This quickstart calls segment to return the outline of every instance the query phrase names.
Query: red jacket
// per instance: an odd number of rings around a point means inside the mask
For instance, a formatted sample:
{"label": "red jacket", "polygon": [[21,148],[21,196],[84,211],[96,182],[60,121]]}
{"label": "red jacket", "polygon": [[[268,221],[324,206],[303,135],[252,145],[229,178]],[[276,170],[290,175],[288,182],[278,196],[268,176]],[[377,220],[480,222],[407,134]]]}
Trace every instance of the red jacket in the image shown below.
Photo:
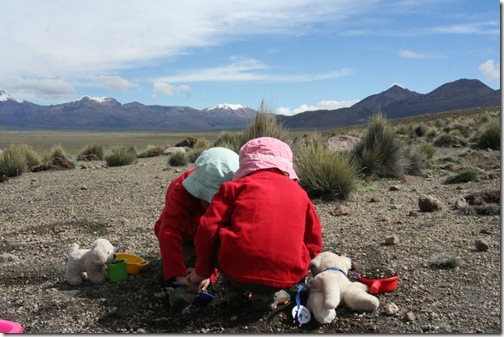
{"label": "red jacket", "polygon": [[197,259],[195,270],[198,275],[206,277],[214,270],[215,257],[218,253],[218,262],[222,271],[231,278],[239,282],[264,285],[281,288],[287,288],[295,285],[307,275],[311,259],[319,254],[322,247],[321,224],[315,209],[305,191],[294,181],[275,170],[263,169],[252,173],[245,177],[222,184],[202,219],[195,239]]}
{"label": "red jacket", "polygon": [[[161,253],[165,280],[169,280],[176,275],[186,275],[186,268],[182,251],[182,240],[186,240],[194,243],[194,239],[198,228],[201,216],[205,213],[205,209],[200,205],[200,200],[189,193],[182,185],[182,181],[188,177],[195,169],[191,169],[178,177],[172,181],[167,190],[165,202],[165,206],[160,217],[155,224],[154,229],[155,234],[158,239]],[[210,279],[213,283],[216,278],[215,272]]]}

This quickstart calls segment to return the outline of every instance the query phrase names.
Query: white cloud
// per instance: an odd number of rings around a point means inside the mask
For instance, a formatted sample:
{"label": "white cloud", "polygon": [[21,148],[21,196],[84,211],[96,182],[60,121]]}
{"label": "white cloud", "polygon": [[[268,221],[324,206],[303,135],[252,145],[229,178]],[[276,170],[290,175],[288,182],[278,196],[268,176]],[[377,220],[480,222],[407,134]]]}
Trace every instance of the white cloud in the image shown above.
{"label": "white cloud", "polygon": [[172,96],[182,94],[186,94],[186,95],[191,91],[191,87],[187,85],[182,85],[178,86],[167,83],[161,82],[156,82],[154,83],[153,84],[153,88],[154,92],[160,93],[167,96]]}
{"label": "white cloud", "polygon": [[500,78],[500,64],[494,64],[494,61],[489,59],[484,63],[479,66],[480,71],[484,76],[487,80],[499,80]]}
{"label": "white cloud", "polygon": [[422,59],[426,57],[424,54],[421,54],[411,51],[405,49],[401,49],[399,52],[400,57],[410,59]]}
{"label": "white cloud", "polygon": [[132,82],[122,78],[119,76],[94,76],[90,78],[96,82],[100,82],[103,83],[108,87],[112,89],[121,90],[127,91],[127,90],[131,88],[138,87],[138,85]]}
{"label": "white cloud", "polygon": [[325,110],[333,110],[346,107],[350,107],[360,100],[347,100],[345,101],[322,101],[315,105],[308,105],[304,104],[296,108],[292,109],[285,107],[281,107],[277,109],[276,113],[278,114],[290,116],[301,113],[306,111]]}
{"label": "white cloud", "polygon": [[30,79],[23,79],[19,77],[14,80],[8,81],[1,83],[3,88],[14,96],[20,98],[34,96],[42,99],[55,100],[67,98],[76,93],[73,86],[58,78]]}
{"label": "white cloud", "polygon": [[[181,82],[198,82],[213,81],[217,82],[226,81],[250,81],[305,82],[328,79],[346,76],[350,74],[351,70],[347,68],[343,68],[339,70],[320,74],[302,74],[296,75],[286,74],[275,74],[271,68],[260,61],[251,58],[233,57],[230,64],[219,67],[208,68],[193,70],[182,72],[176,75],[163,77],[157,80],[164,82],[176,83]],[[263,72],[268,69],[268,73]]]}

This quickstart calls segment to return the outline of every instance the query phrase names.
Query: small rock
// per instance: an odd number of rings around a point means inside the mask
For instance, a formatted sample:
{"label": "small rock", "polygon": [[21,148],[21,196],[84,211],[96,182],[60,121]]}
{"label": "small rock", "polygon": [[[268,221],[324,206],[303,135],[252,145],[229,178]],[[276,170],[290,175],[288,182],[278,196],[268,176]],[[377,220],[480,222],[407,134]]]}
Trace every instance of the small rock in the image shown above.
{"label": "small rock", "polygon": [[385,238],[385,244],[388,245],[393,245],[399,243],[399,237],[396,235],[395,235]]}
{"label": "small rock", "polygon": [[385,222],[390,222],[391,220],[391,218],[390,217],[385,215],[386,216],[382,216],[382,219],[381,217],[380,221]]}
{"label": "small rock", "polygon": [[332,213],[334,216],[338,216],[347,215],[349,214],[349,208],[343,205],[339,205],[334,209]]}
{"label": "small rock", "polygon": [[10,261],[14,261],[19,260],[19,258],[13,254],[3,253],[4,254],[0,254],[0,261],[6,262]]}
{"label": "small rock", "polygon": [[479,238],[477,239],[476,239],[474,243],[477,250],[480,251],[486,251],[489,249],[489,245],[487,241],[485,239]]}
{"label": "small rock", "polygon": [[412,210],[411,210],[408,215],[413,217],[417,217],[421,215],[416,211]]}
{"label": "small rock", "polygon": [[399,310],[398,306],[394,303],[388,303],[388,304],[384,306],[384,310],[385,314],[391,316],[396,314]]}
{"label": "small rock", "polygon": [[407,322],[414,322],[416,319],[415,314],[414,316],[413,312],[410,311],[408,312],[404,315],[403,320]]}
{"label": "small rock", "polygon": [[390,187],[389,190],[392,191],[399,191],[403,188],[402,187],[401,185],[394,185]]}
{"label": "small rock", "polygon": [[439,211],[443,209],[443,204],[437,198],[430,196],[424,196],[419,198],[418,203],[420,210],[424,212],[428,212]]}
{"label": "small rock", "polygon": [[372,197],[370,201],[371,202],[381,202],[381,199],[378,197]]}

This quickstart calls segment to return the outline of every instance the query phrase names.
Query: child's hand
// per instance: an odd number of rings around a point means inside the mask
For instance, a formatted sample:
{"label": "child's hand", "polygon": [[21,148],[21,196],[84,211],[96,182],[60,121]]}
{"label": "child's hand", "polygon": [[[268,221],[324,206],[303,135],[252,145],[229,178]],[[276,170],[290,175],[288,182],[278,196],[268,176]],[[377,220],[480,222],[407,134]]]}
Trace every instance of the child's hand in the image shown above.
{"label": "child's hand", "polygon": [[203,283],[203,281],[208,280],[208,284],[205,285],[205,290],[207,286],[208,288],[209,280],[210,279],[206,279],[200,276],[193,270],[190,274],[187,275],[188,285],[189,288],[192,292],[197,293],[200,291],[202,291],[201,287],[201,283]]}

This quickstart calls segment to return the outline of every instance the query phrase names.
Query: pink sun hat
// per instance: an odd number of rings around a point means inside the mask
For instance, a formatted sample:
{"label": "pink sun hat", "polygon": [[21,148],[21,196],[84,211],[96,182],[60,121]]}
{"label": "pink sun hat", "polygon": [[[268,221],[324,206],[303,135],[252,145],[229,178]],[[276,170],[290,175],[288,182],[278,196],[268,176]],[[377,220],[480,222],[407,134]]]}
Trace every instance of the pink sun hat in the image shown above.
{"label": "pink sun hat", "polygon": [[261,137],[250,140],[242,146],[239,152],[239,168],[233,176],[233,180],[241,178],[255,171],[263,169],[276,168],[284,172],[288,173],[290,179],[298,180],[298,177],[293,167],[293,155],[289,145],[275,138],[269,137]]}

